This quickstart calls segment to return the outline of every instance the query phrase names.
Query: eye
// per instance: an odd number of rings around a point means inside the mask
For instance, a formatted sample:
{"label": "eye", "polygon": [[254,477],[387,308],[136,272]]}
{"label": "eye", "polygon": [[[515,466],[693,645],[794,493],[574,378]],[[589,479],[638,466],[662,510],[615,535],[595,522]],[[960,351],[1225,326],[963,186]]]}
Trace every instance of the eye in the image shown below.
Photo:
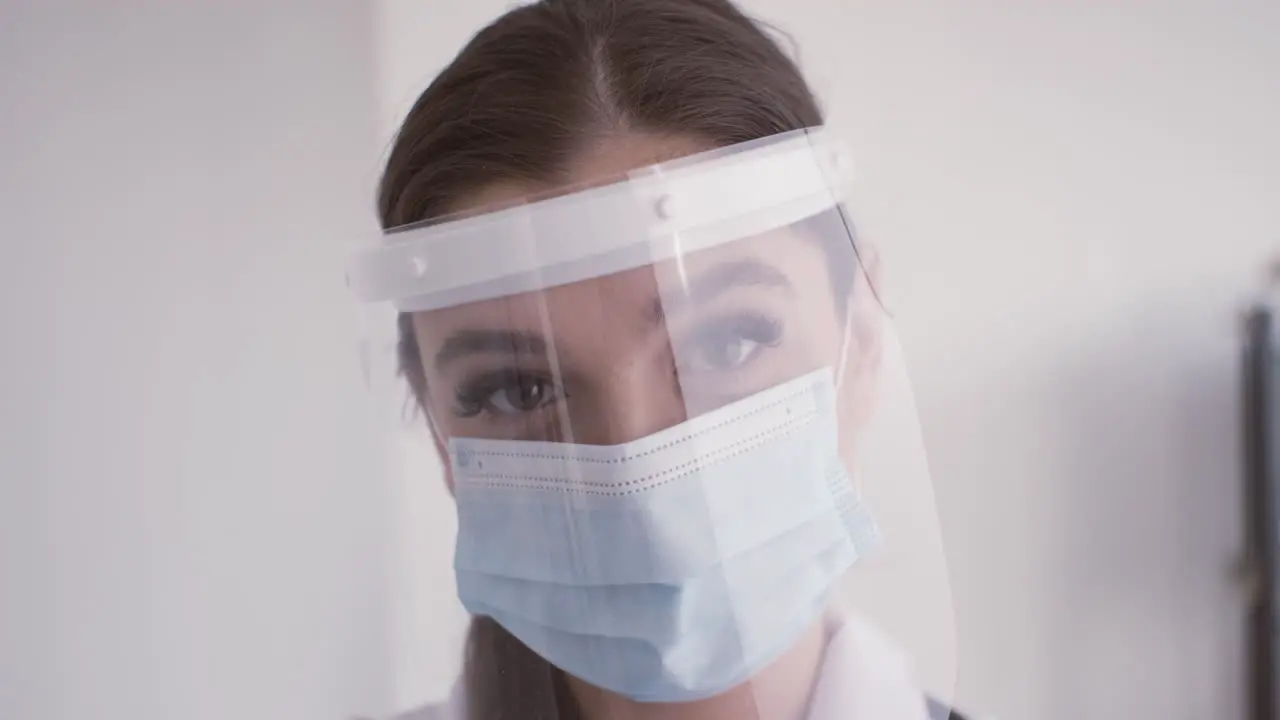
{"label": "eye", "polygon": [[472,417],[486,412],[501,416],[509,416],[535,412],[557,401],[560,394],[558,388],[550,379],[527,373],[515,371],[505,371],[480,377],[467,383],[456,392],[457,414],[464,417]]}
{"label": "eye", "polygon": [[781,338],[782,328],[781,322],[775,319],[753,314],[736,317],[724,322],[714,323],[700,331],[691,349],[692,355],[690,363],[694,371],[729,371],[747,365],[767,347],[777,345]]}
{"label": "eye", "polygon": [[760,345],[753,340],[744,337],[726,338],[726,339],[713,345],[708,345],[704,348],[701,359],[708,369],[723,370],[731,369],[747,362],[755,353]]}
{"label": "eye", "polygon": [[522,375],[492,393],[488,399],[488,406],[500,414],[513,414],[531,412],[541,408],[554,394],[554,390],[549,383],[537,378]]}

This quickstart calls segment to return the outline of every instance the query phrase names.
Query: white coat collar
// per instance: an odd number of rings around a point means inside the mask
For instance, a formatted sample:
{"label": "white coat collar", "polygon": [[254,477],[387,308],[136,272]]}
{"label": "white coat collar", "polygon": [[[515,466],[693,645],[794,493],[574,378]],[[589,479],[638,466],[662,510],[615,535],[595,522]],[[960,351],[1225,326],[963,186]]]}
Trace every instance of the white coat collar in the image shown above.
{"label": "white coat collar", "polygon": [[[851,614],[837,611],[828,617],[828,640],[820,672],[815,684],[807,720],[929,720],[925,694],[919,685],[906,652],[889,637],[873,625]],[[389,720],[465,720],[462,684],[458,683],[448,699],[439,704],[426,706],[394,717]]]}

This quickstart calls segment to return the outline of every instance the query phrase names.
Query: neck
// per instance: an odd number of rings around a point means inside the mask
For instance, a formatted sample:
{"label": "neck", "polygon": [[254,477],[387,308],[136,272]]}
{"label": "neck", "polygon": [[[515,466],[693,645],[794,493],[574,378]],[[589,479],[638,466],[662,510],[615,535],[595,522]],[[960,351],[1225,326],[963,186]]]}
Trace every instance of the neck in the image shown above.
{"label": "neck", "polygon": [[567,678],[570,689],[584,720],[805,720],[812,690],[820,671],[826,644],[825,619],[819,619],[789,651],[745,683],[713,697],[686,703],[641,703],[598,689],[572,677]]}

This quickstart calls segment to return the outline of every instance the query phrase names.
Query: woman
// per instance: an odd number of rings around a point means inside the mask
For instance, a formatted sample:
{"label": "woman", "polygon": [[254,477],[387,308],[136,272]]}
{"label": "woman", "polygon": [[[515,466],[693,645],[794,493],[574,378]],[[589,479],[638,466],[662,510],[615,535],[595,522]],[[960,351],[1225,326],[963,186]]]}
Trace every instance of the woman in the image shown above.
{"label": "woman", "polygon": [[382,179],[379,208],[389,243],[356,263],[352,286],[369,300],[393,300],[399,309],[399,365],[430,426],[460,512],[456,567],[460,597],[472,616],[463,678],[446,704],[412,712],[404,718],[484,719],[941,718],[948,712],[920,690],[902,651],[870,625],[831,609],[838,579],[875,544],[876,528],[845,468],[872,413],[870,399],[884,369],[884,323],[868,264],[831,192],[846,168],[818,130],[824,118],[797,68],[757,25],[725,0],[545,0],[512,10],[479,33],[429,86],[404,121]]}

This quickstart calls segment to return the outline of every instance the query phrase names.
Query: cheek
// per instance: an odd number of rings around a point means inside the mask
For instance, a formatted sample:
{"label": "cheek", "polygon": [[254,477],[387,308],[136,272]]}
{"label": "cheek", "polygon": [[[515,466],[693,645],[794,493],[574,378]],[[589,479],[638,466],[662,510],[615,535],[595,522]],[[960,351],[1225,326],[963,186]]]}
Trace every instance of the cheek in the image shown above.
{"label": "cheek", "polygon": [[432,432],[435,446],[442,468],[442,475],[448,491],[451,497],[455,495],[455,482],[452,473],[451,464],[445,444],[441,441],[441,437],[438,433]]}
{"label": "cheek", "polygon": [[447,490],[451,497],[455,496],[455,488],[454,481],[448,461],[445,453],[441,452],[441,457],[444,468],[444,472],[443,475]]}
{"label": "cheek", "polygon": [[442,467],[445,485],[452,496],[454,490],[454,482],[445,439],[449,431],[450,405],[440,399],[440,393],[432,391],[441,387],[442,379],[423,368],[424,387],[421,388],[421,394],[417,397],[418,409],[422,414],[420,430],[429,435]]}

